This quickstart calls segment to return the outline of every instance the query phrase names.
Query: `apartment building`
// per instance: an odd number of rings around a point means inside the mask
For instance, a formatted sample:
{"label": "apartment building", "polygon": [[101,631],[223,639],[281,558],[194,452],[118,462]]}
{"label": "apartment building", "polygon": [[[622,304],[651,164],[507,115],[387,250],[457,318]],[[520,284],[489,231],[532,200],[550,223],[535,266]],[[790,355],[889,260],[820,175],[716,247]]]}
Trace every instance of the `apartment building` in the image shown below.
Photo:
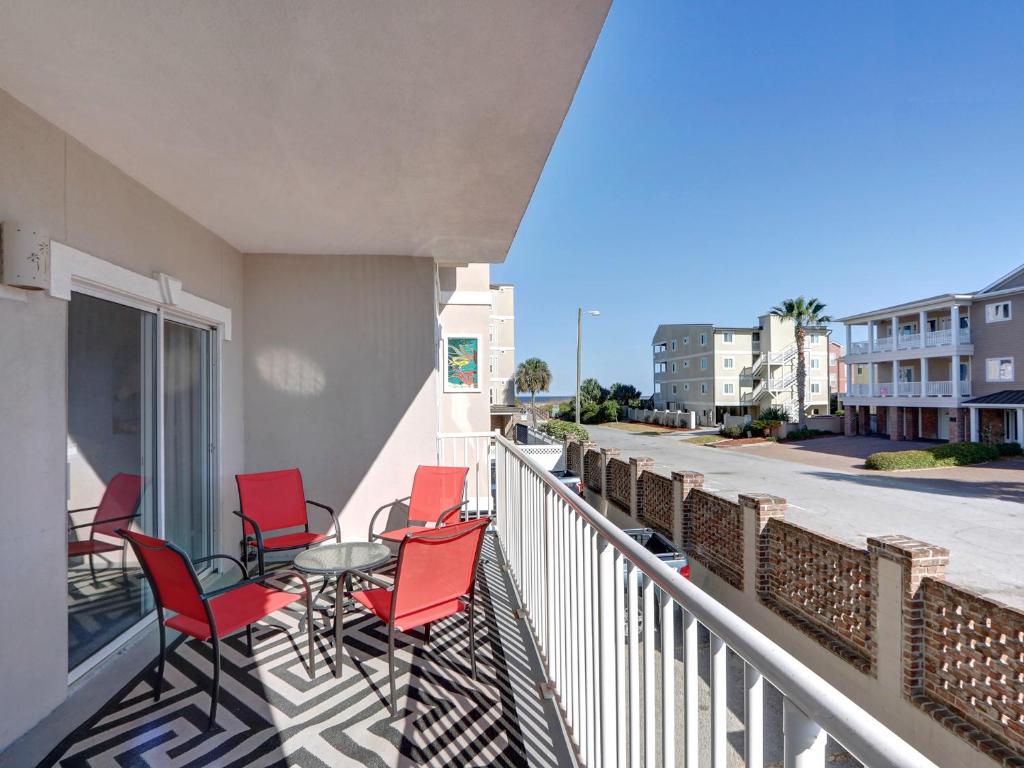
{"label": "apartment building", "polygon": [[849,316],[840,320],[846,325],[847,353],[844,358],[850,383],[844,399],[846,434],[883,434],[894,440],[908,439],[1021,441],[1024,431],[1024,382],[1014,366],[1024,352],[1024,265],[978,292],[947,294]]}
{"label": "apartment building", "polygon": [[[793,321],[766,314],[758,318],[757,326],[727,327],[708,324],[667,324],[659,326],[653,339],[654,406],[662,409],[695,411],[699,425],[721,423],[726,415],[755,417],[768,405],[785,406],[795,419],[798,412],[796,378],[797,357]],[[807,382],[804,407],[808,415],[828,413],[828,329],[809,329],[806,345]]]}

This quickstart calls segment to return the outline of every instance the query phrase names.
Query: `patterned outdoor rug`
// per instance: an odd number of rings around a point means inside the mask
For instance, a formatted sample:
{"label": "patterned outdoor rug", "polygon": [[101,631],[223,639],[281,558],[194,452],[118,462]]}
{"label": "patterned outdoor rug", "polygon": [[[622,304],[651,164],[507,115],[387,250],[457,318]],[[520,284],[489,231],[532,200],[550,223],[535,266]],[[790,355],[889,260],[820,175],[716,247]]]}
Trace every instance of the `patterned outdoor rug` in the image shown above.
{"label": "patterned outdoor rug", "polygon": [[305,634],[297,630],[301,611],[281,611],[268,619],[285,630],[256,625],[254,657],[247,656],[244,633],[223,641],[220,703],[215,730],[205,732],[212,667],[210,645],[192,640],[175,642],[169,652],[162,701],[153,702],[155,675],[149,667],[53,750],[42,766],[342,766],[491,766],[559,765],[568,759],[561,733],[551,727],[551,705],[538,696],[535,651],[523,641],[521,626],[513,619],[507,579],[500,568],[493,535],[487,535],[480,576],[481,601],[477,621],[478,681],[471,680],[468,653],[468,624],[465,614],[435,624],[428,649],[420,632],[404,637],[396,652],[399,710],[391,717],[384,700],[388,690],[386,633],[381,621],[356,609],[346,614],[343,679],[333,678],[333,640],[320,621],[316,680],[310,681],[304,667]]}

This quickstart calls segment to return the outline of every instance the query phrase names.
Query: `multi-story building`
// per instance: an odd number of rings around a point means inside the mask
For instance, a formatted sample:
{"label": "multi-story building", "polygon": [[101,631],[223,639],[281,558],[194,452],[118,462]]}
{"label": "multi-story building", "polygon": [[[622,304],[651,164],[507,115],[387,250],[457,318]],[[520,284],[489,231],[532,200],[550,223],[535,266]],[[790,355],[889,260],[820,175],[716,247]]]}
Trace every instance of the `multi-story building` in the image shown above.
{"label": "multi-story building", "polygon": [[846,434],[884,434],[895,440],[919,438],[955,441],[985,439],[1018,441],[1024,432],[1024,384],[1015,371],[1015,359],[1024,354],[1024,320],[1013,316],[1015,298],[1024,312],[1024,266],[977,292],[947,294],[849,316],[840,320],[846,325],[847,351],[844,359],[850,384],[844,397]]}
{"label": "multi-story building", "polygon": [[489,320],[489,336],[490,350],[489,363],[490,385],[490,402],[492,406],[515,406],[515,337],[514,286],[507,284],[490,284],[491,310]]}
{"label": "multi-story building", "polygon": [[830,394],[842,394],[846,392],[847,378],[846,366],[842,363],[842,359],[845,353],[845,349],[843,345],[836,342],[829,341],[829,360],[828,365]]}
{"label": "multi-story building", "polygon": [[[763,408],[772,405],[786,407],[795,419],[798,414],[796,376],[797,357],[793,322],[766,313],[751,327],[721,327],[710,324],[667,324],[659,326],[653,339],[654,389],[654,407],[694,411],[700,424],[721,423],[726,414],[757,416]],[[828,330],[824,328],[808,329],[806,344],[807,385],[805,392],[805,409],[808,415],[828,413]]]}

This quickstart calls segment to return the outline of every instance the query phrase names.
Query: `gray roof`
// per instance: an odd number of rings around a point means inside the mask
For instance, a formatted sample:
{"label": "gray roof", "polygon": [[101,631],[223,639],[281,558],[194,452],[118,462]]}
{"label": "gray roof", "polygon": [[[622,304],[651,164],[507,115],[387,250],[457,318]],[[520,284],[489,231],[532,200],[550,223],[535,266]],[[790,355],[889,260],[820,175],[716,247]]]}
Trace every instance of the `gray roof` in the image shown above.
{"label": "gray roof", "polygon": [[965,401],[964,405],[1007,405],[1024,406],[1024,390],[1004,390],[1002,391],[978,397]]}

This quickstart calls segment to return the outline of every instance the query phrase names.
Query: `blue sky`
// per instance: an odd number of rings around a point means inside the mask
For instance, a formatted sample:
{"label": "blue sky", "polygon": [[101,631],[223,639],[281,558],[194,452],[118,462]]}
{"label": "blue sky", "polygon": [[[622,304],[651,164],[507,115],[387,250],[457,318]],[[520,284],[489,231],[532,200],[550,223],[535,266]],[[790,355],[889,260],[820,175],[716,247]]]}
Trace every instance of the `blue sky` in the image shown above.
{"label": "blue sky", "polygon": [[801,2],[646,2],[615,3],[505,264],[493,268],[492,279],[517,285],[517,359],[538,355],[552,365],[554,393],[570,393],[575,377],[575,307],[598,307],[603,316],[585,321],[584,376],[596,376],[605,386],[619,379],[651,392],[650,338],[659,322],[748,324],[780,299],[802,293],[822,299],[834,317],[944,292],[982,288],[1024,260],[1024,2]]}

